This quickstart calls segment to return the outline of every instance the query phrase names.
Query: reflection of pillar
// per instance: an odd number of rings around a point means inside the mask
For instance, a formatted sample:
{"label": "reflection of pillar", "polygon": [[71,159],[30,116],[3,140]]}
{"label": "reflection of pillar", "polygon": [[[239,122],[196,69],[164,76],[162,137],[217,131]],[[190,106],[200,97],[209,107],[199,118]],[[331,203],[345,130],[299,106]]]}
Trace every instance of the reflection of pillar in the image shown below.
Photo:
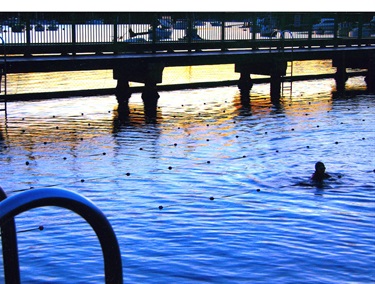
{"label": "reflection of pillar", "polygon": [[277,73],[272,73],[274,74],[271,74],[270,90],[270,94],[272,103],[277,104],[279,103],[281,95],[280,96],[281,90],[281,75]]}
{"label": "reflection of pillar", "polygon": [[154,121],[156,119],[157,113],[157,103],[160,96],[159,95],[157,91],[156,83],[151,82],[147,82],[142,93],[142,98],[144,105],[144,110],[146,118],[146,120],[150,121]]}
{"label": "reflection of pillar", "polygon": [[119,105],[118,107],[120,108],[123,113],[129,114],[129,108],[128,103],[129,99],[131,96],[131,92],[128,81],[125,79],[118,79],[117,82],[116,90],[115,91],[115,95]]}
{"label": "reflection of pillar", "polygon": [[375,91],[375,59],[373,55],[369,60],[367,73],[365,79],[366,84],[367,86],[367,90],[372,93],[374,93]]}

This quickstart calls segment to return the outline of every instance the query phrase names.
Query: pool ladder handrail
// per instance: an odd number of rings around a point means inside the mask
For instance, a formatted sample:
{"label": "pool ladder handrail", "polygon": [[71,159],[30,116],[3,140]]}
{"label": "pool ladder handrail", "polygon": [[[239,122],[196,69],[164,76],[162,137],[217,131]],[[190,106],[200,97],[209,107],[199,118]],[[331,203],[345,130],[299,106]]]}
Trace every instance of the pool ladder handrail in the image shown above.
{"label": "pool ladder handrail", "polygon": [[116,236],[110,223],[101,210],[90,201],[82,196],[70,191],[54,188],[49,188],[35,189],[23,192],[7,198],[6,193],[0,188],[0,222],[2,237],[5,283],[8,284],[20,284],[20,277],[18,257],[17,238],[14,219],[15,216],[26,211],[39,207],[52,206],[56,206],[71,210],[79,215],[89,223],[99,239],[103,253],[104,261],[105,283],[109,284],[116,283],[123,284],[122,263],[120,249]]}
{"label": "pool ladder handrail", "polygon": [[2,68],[0,64],[0,96],[2,92],[2,80],[4,76],[4,94],[5,98],[4,99],[0,99],[0,101],[3,105],[4,106],[0,107],[0,111],[4,111],[6,115],[7,113],[7,102],[6,98],[7,92],[7,72],[6,49],[6,45],[4,40],[0,35],[0,40],[3,46],[4,51],[3,52],[3,57],[4,59]]}

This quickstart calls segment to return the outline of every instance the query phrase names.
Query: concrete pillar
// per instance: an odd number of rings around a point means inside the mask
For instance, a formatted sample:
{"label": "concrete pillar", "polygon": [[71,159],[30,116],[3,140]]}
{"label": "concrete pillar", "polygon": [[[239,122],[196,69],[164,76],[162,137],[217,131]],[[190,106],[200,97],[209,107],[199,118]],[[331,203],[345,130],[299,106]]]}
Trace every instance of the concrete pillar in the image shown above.
{"label": "concrete pillar", "polygon": [[346,72],[346,68],[344,64],[344,62],[343,62],[337,66],[336,69],[335,78],[334,76],[336,83],[336,89],[338,93],[342,93],[345,92],[345,85],[348,78],[348,76]]}
{"label": "concrete pillar", "polygon": [[277,73],[272,73],[274,74],[271,74],[270,90],[270,94],[272,103],[277,104],[279,104],[281,96],[281,75]]}
{"label": "concrete pillar", "polygon": [[153,122],[156,120],[157,114],[157,106],[158,100],[160,96],[157,91],[156,83],[152,82],[147,82],[142,93],[142,98],[144,105],[144,111],[147,123],[148,122]]}
{"label": "concrete pillar", "polygon": [[121,78],[117,79],[117,84],[115,92],[115,95],[119,105],[118,107],[120,111],[124,114],[128,115],[130,113],[128,103],[131,96],[131,91],[129,86],[129,82],[125,79]]}
{"label": "concrete pillar", "polygon": [[247,72],[245,71],[240,73],[240,77],[238,83],[238,87],[241,91],[249,92],[251,89],[253,85],[250,72]]}
{"label": "concrete pillar", "polygon": [[367,74],[365,78],[365,81],[367,86],[367,90],[372,93],[374,93],[375,91],[375,56],[372,56],[369,61],[368,66]]}
{"label": "concrete pillar", "polygon": [[242,72],[241,71],[240,76],[238,83],[238,87],[240,91],[241,99],[241,103],[243,107],[245,107],[249,106],[250,102],[250,91],[253,85],[253,84],[250,73],[248,72]]}
{"label": "concrete pillar", "polygon": [[119,103],[119,108],[128,108],[128,101],[131,95],[131,93],[128,82],[136,82],[145,84],[142,94],[142,97],[144,104],[145,115],[147,120],[152,121],[156,118],[157,104],[159,96],[156,85],[162,82],[162,74],[164,67],[164,63],[153,63],[138,64],[129,64],[124,66],[120,65],[113,69],[114,79],[118,80],[116,91],[116,97]]}

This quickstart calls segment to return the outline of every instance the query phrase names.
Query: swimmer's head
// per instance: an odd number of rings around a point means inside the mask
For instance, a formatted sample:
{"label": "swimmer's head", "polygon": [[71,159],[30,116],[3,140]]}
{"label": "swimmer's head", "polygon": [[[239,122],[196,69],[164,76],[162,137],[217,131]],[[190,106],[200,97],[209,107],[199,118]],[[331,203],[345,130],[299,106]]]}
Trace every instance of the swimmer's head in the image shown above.
{"label": "swimmer's head", "polygon": [[324,173],[326,168],[325,167],[324,163],[320,162],[318,162],[315,164],[315,168],[316,172],[323,173]]}

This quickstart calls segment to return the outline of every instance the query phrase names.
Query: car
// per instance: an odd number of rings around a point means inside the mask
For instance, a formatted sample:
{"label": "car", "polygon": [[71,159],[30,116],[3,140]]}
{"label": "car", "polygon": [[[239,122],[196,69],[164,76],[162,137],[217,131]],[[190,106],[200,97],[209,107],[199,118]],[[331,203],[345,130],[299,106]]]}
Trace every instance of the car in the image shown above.
{"label": "car", "polygon": [[322,18],[320,22],[321,23],[315,24],[313,26],[313,31],[317,34],[333,33],[335,24],[335,22],[334,18]]}

